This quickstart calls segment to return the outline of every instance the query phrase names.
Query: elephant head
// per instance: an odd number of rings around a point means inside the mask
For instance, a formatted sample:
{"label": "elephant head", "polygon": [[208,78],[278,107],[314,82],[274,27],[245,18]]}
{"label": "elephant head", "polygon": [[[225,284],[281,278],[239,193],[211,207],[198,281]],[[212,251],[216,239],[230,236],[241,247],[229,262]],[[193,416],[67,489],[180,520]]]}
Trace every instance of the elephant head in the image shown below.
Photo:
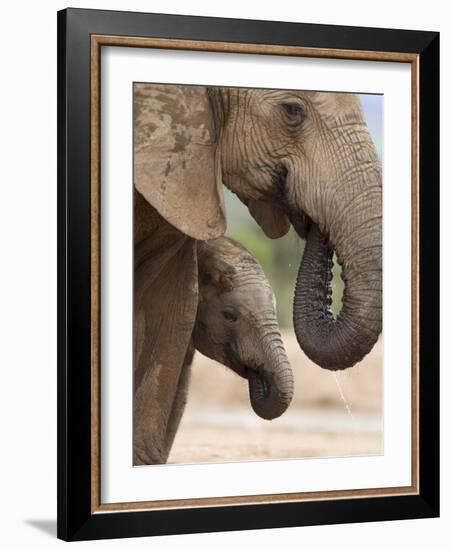
{"label": "elephant head", "polygon": [[193,336],[194,347],[205,355],[227,366],[248,381],[251,404],[256,414],[269,421],[283,414],[290,404],[293,394],[293,374],[283,344],[278,325],[275,307],[275,299],[270,285],[260,265],[246,249],[232,239],[221,237],[198,245],[199,291],[199,302]]}
{"label": "elephant head", "polygon": [[[251,89],[135,85],[135,137],[135,186],[166,220],[188,236],[203,240],[218,237],[225,229],[222,183],[237,194],[269,238],[276,238],[286,234],[291,224],[307,243],[298,274],[294,302],[294,326],[299,343],[309,357],[322,367],[334,370],[350,367],[360,360],[371,350],[382,329],[382,188],[381,167],[362,113],[358,97],[354,94]],[[335,319],[330,309],[332,256],[335,251],[345,284],[342,310]]]}

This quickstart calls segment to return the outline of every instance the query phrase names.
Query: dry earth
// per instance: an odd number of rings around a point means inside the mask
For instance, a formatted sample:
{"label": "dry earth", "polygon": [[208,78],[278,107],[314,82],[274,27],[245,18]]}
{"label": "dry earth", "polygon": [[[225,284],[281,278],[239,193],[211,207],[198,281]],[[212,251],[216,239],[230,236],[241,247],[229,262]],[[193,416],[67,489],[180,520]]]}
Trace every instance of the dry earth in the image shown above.
{"label": "dry earth", "polygon": [[257,417],[250,407],[247,383],[226,368],[196,352],[187,406],[169,459],[169,463],[192,463],[291,458],[380,454],[383,450],[383,375],[382,362],[383,344],[380,340],[373,350],[361,363],[346,371],[334,373],[321,369],[308,360],[300,349],[291,331],[285,331],[283,336],[289,358],[295,374],[295,395],[289,410],[278,419],[268,422]]}

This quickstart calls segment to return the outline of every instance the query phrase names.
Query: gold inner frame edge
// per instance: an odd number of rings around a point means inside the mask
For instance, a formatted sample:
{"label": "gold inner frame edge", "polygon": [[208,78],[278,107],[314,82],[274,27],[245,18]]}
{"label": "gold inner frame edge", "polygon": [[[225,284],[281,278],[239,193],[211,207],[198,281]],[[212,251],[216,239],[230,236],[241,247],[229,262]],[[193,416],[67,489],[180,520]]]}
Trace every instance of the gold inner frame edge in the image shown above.
{"label": "gold inner frame edge", "polygon": [[[103,513],[123,511],[259,504],[290,502],[304,502],[316,500],[336,500],[346,498],[359,498],[413,495],[419,494],[419,304],[419,141],[418,137],[419,123],[419,55],[410,53],[351,50],[258,44],[133,37],[108,35],[91,35],[91,214],[91,513]],[[100,479],[100,181],[100,82],[101,78],[100,51],[102,46],[132,47],[271,55],[411,63],[411,111],[412,133],[411,139],[412,161],[412,251],[412,264],[411,268],[412,284],[412,386],[411,390],[412,404],[412,478],[410,486],[293,493],[200,498],[135,502],[101,503]]]}

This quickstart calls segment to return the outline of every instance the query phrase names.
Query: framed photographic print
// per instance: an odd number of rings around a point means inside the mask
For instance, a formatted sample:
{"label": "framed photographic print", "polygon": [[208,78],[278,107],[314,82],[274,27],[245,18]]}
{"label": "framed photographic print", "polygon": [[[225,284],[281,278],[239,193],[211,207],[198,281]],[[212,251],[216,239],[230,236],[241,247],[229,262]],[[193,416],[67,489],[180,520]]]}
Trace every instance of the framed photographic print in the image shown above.
{"label": "framed photographic print", "polygon": [[438,231],[439,33],[90,10],[68,9],[58,13],[58,197],[59,202],[58,537],[75,540],[430,517],[439,514]]}

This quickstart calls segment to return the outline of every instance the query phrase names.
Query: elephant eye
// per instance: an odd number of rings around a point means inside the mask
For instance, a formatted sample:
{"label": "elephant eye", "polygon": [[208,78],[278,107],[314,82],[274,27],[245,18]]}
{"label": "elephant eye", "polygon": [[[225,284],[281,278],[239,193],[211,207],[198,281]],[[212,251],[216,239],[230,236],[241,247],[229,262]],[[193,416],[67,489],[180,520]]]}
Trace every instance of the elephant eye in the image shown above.
{"label": "elephant eye", "polygon": [[283,109],[288,116],[290,123],[297,124],[301,124],[305,118],[305,111],[302,105],[296,102],[287,102],[282,104]]}
{"label": "elephant eye", "polygon": [[233,313],[229,311],[223,311],[222,314],[223,316],[227,321],[234,322],[237,320],[237,316]]}
{"label": "elephant eye", "polygon": [[210,284],[212,279],[211,275],[208,273],[203,273],[200,278],[202,283],[206,285]]}

